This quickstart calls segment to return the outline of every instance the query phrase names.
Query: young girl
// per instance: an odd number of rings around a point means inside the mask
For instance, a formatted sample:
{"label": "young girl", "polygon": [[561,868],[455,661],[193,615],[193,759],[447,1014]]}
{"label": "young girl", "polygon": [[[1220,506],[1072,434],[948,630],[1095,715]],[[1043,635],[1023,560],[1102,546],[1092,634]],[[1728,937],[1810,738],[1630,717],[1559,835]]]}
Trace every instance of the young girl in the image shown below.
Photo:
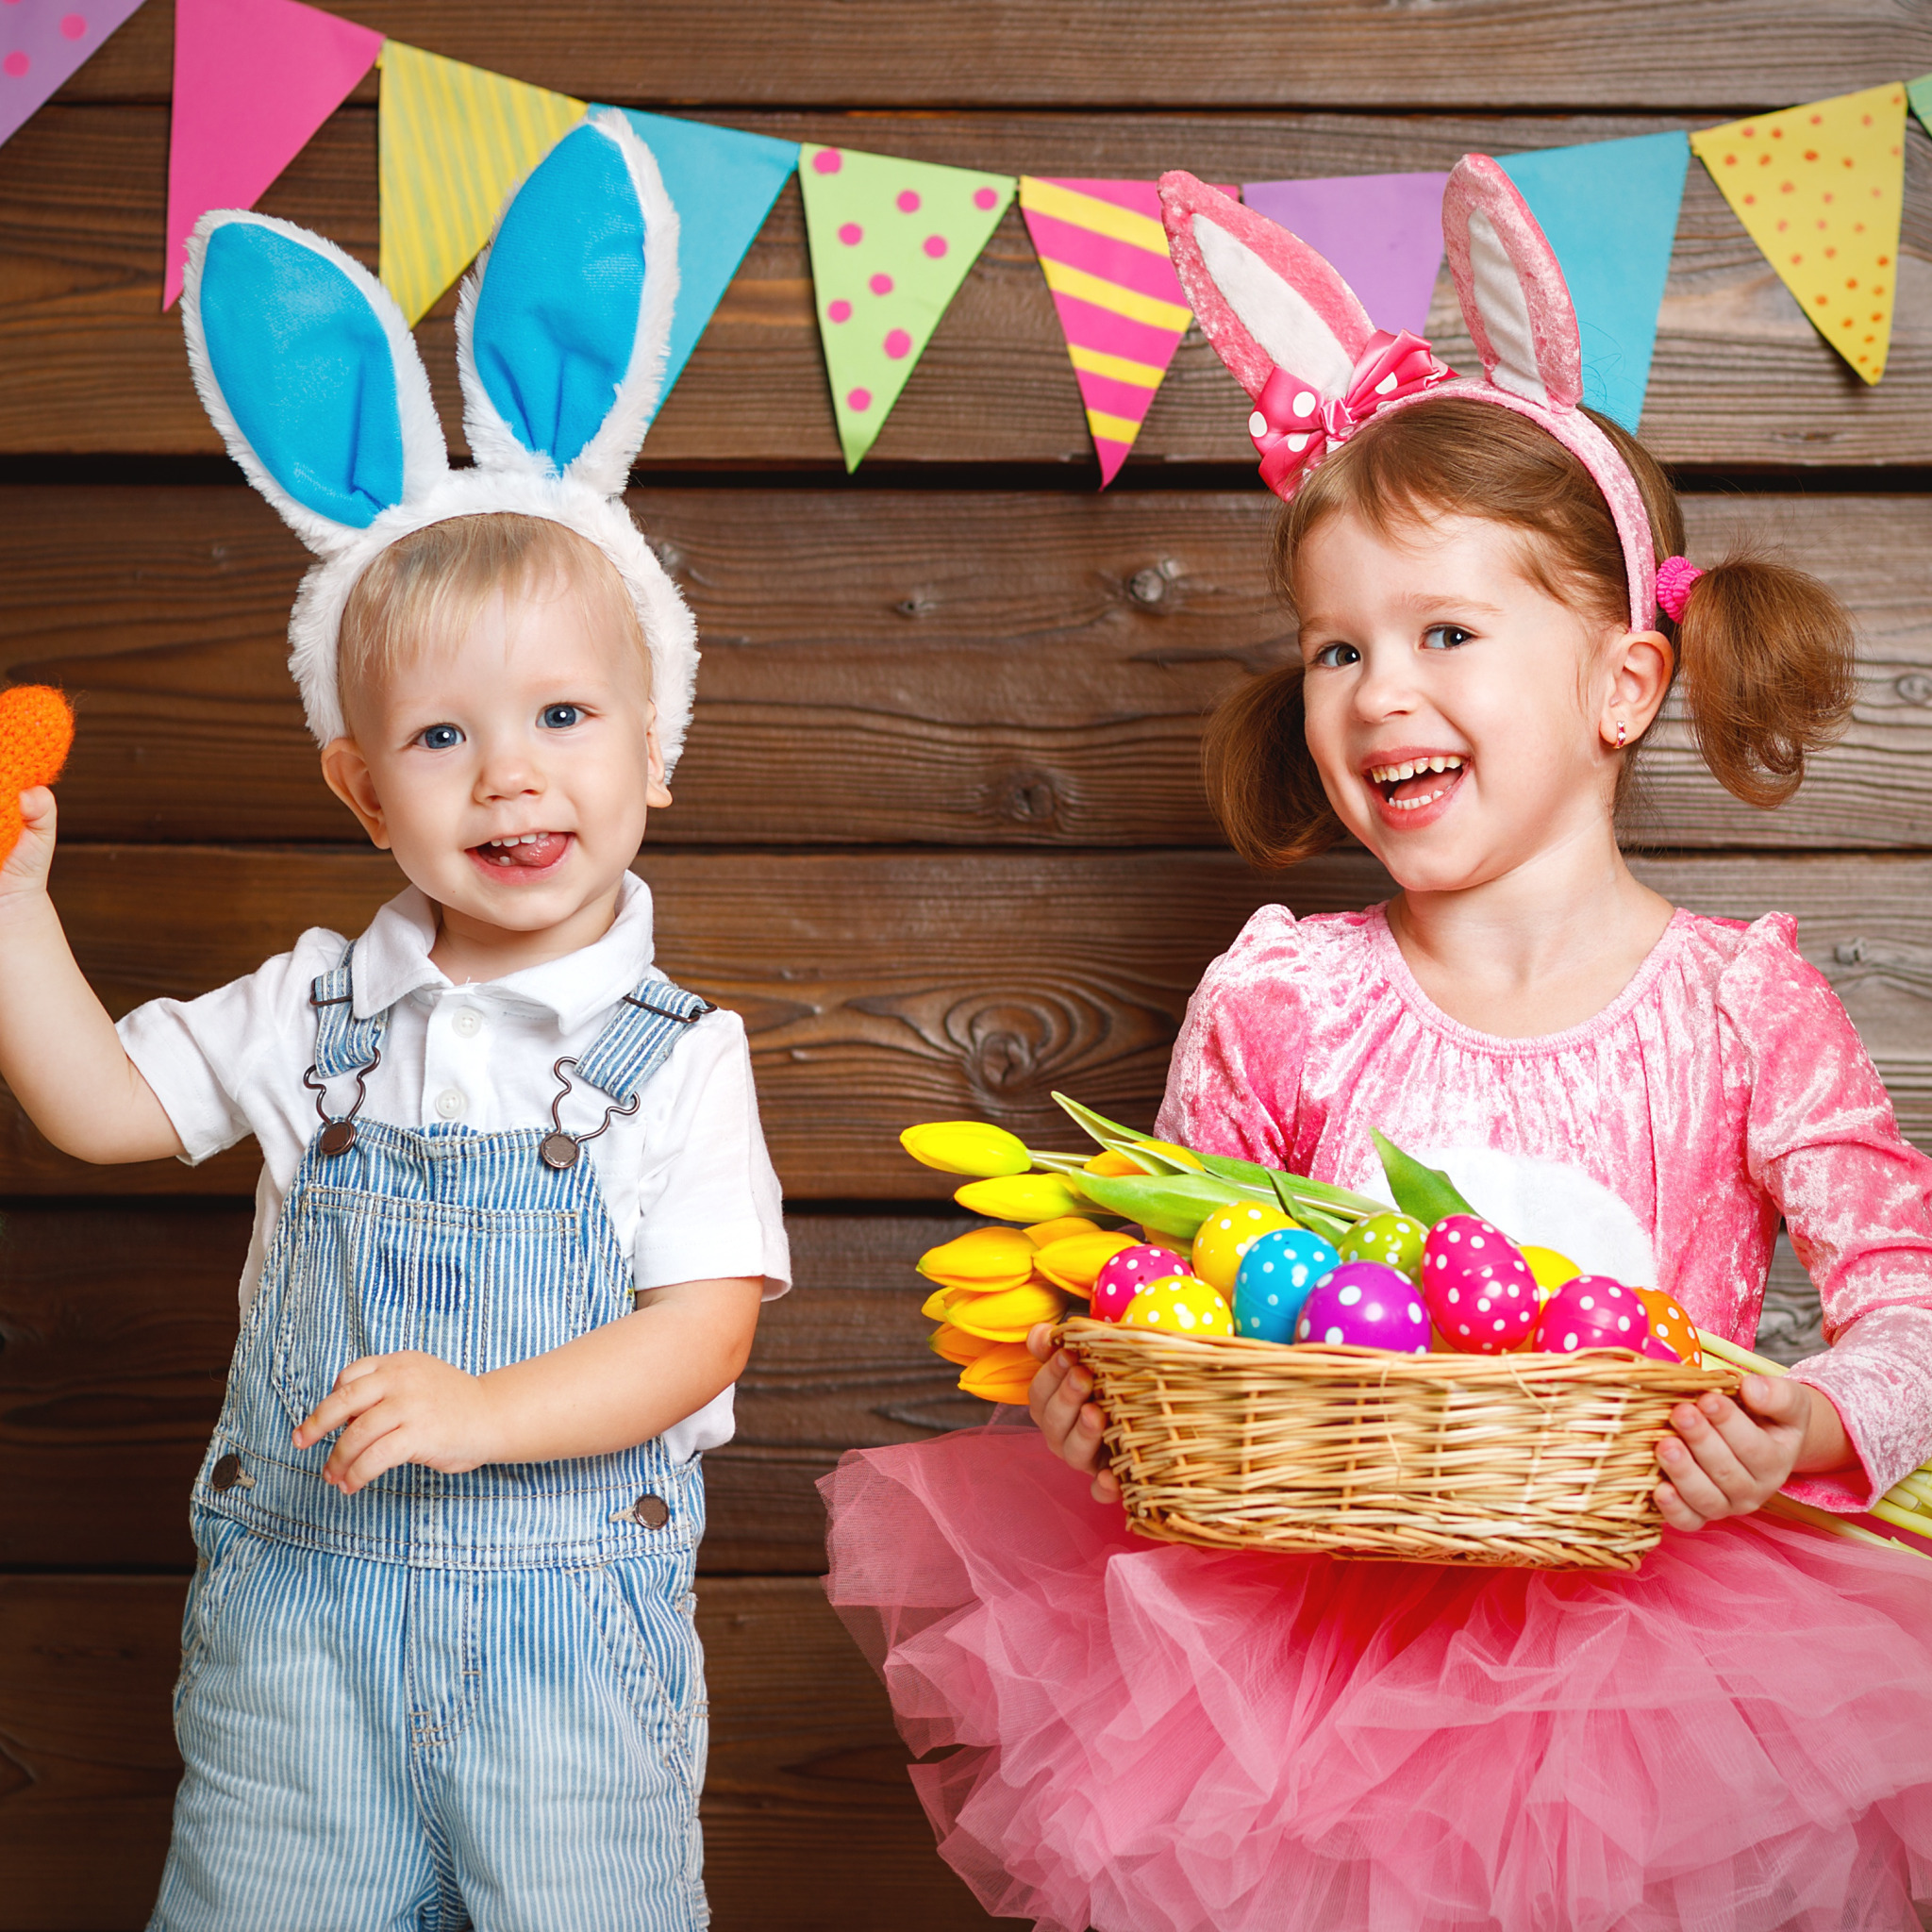
{"label": "young girl", "polygon": [[1203,325],[1252,395],[1265,476],[1287,500],[1274,561],[1300,631],[1300,660],[1238,693],[1209,732],[1209,780],[1231,838],[1255,861],[1281,866],[1352,834],[1400,887],[1386,907],[1307,920],[1267,907],[1208,972],[1190,1007],[1157,1132],[1189,1144],[1379,1191],[1372,1125],[1421,1154],[1517,1236],[1672,1294],[1712,1333],[1751,1340],[1780,1215],[1822,1292],[1831,1346],[1791,1375],[1679,1407],[1658,1454],[1663,1541],[1634,1574],[1459,1569],[1165,1547],[1126,1534],[1087,1376],[1035,1330],[1034,1431],[1003,1426],[850,1457],[829,1481],[833,1597],[878,1657],[910,1743],[958,1748],[913,1773],[946,1855],[990,1909],[1073,1932],[1674,1932],[1910,1925],[1910,1898],[1932,1891],[1932,1570],[1922,1558],[1752,1515],[1775,1491],[1854,1513],[1932,1450],[1932,1164],[1907,1146],[1846,1016],[1778,913],[1747,926],[1674,908],[1627,870],[1612,818],[1632,758],[1678,675],[1707,761],[1732,791],[1761,805],[1785,797],[1849,700],[1848,625],[1826,591],[1789,568],[1742,558],[1695,572],[1669,483],[1629,436],[1580,409],[1576,330],[1553,257],[1501,169],[1468,157],[1444,200],[1450,258],[1487,379],[1455,381],[1415,338],[1377,335],[1330,267],[1298,242],[1183,175],[1162,182],[1172,249]]}
{"label": "young girl", "polygon": [[265,1157],[227,1397],[192,1495],[199,1562],[187,1607],[175,1722],[186,1766],[154,1932],[336,1932],[384,1927],[695,1932],[707,1922],[697,1811],[708,1730],[691,1584],[705,1515],[700,1452],[730,1438],[731,1384],[746,1358],[760,1299],[788,1276],[777,1189],[759,1133],[743,1028],[653,967],[651,893],[628,872],[690,717],[693,625],[619,495],[654,397],[675,283],[675,226],[650,158],[615,114],[567,134],[519,192],[464,303],[459,327],[472,468],[453,473],[407,327],[372,276],[314,235],[245,213],[204,218],[184,308],[201,392],[249,475],[319,553],[291,625],[296,672],[327,780],[409,882],[352,942],[318,927],[252,974],[192,1002],[157,1001],[112,1025],[75,967],[44,889],[55,840],[52,793],[25,794],[25,835],[0,869],[0,1072],[50,1140],[92,1161],[206,1157],[254,1133]]}

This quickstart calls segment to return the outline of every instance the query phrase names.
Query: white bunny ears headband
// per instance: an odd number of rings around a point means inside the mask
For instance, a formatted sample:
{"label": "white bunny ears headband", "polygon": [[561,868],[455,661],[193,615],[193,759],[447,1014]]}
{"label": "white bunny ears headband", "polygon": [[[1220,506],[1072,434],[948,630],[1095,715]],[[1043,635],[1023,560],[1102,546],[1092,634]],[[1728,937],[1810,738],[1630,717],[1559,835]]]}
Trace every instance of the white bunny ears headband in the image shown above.
{"label": "white bunny ears headband", "polygon": [[316,556],[291,615],[291,661],[313,735],[324,743],[344,732],[337,673],[338,629],[351,589],[374,558],[401,537],[457,516],[512,511],[558,523],[592,542],[614,566],[630,593],[651,653],[659,737],[667,766],[675,762],[688,729],[697,656],[693,618],[623,504],[621,493],[657,402],[677,286],[677,220],[651,155],[619,113],[606,109],[563,135],[506,207],[491,244],[464,286],[458,320],[458,365],[473,469],[452,470],[424,368],[398,308],[372,275],[328,241],[287,223],[238,209],[205,214],[191,240],[182,315],[198,394],[237,462]]}
{"label": "white bunny ears headband", "polygon": [[1604,495],[1622,542],[1633,631],[1653,628],[1658,601],[1675,621],[1699,572],[1681,557],[1657,561],[1642,494],[1616,446],[1582,410],[1581,349],[1574,305],[1554,252],[1514,184],[1492,158],[1468,154],[1450,174],[1441,210],[1448,262],[1483,369],[1483,379],[1457,378],[1418,336],[1378,330],[1335,268],[1298,238],[1183,171],[1163,175],[1158,187],[1172,257],[1191,306],[1211,343],[1257,405],[1249,422],[1267,485],[1286,501],[1324,456],[1378,412],[1432,395],[1474,398],[1503,407],[1541,425],[1581,462]]}

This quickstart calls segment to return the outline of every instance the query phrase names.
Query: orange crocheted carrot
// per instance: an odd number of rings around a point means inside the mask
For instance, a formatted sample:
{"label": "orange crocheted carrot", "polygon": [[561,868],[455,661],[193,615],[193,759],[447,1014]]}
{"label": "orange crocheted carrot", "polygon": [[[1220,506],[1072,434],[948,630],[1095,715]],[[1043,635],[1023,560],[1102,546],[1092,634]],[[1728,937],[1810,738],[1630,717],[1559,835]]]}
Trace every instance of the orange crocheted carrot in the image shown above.
{"label": "orange crocheted carrot", "polygon": [[18,801],[23,791],[54,783],[62,768],[74,736],[74,713],[65,696],[56,689],[42,686],[22,686],[0,691],[0,862],[10,855],[24,829]]}

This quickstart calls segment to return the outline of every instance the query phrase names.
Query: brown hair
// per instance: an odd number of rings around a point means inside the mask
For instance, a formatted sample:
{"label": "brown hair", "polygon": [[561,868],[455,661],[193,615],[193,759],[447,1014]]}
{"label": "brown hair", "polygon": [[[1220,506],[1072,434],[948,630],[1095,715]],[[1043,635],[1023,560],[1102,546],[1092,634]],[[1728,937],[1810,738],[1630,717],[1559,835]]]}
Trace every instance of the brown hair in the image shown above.
{"label": "brown hair", "polygon": [[[1284,508],[1275,528],[1274,584],[1291,615],[1297,610],[1293,570],[1302,543],[1324,518],[1347,510],[1380,533],[1433,515],[1458,514],[1496,521],[1525,533],[1522,567],[1536,587],[1582,613],[1620,626],[1628,621],[1629,597],[1620,540],[1607,502],[1583,465],[1543,429],[1518,414],[1472,398],[1436,398],[1375,420],[1326,459]],[[1853,697],[1853,626],[1838,598],[1814,577],[1764,556],[1737,551],[1701,575],[1677,624],[1660,614],[1657,626],[1674,644],[1687,706],[1704,762],[1733,794],[1758,808],[1781,804],[1801,783],[1808,755],[1837,733]],[[1209,800],[1232,845],[1257,866],[1285,867],[1329,847],[1344,836],[1304,741],[1303,667],[1298,660],[1258,677],[1229,695],[1208,720],[1202,760]],[[1629,466],[1645,503],[1657,558],[1683,553],[1684,525],[1675,492],[1660,466],[1620,425],[1590,412]],[[1632,768],[1627,756],[1619,777],[1620,791]]]}
{"label": "brown hair", "polygon": [[339,630],[338,680],[345,712],[349,697],[391,675],[429,641],[452,639],[466,631],[493,594],[530,593],[541,586],[556,585],[577,596],[590,617],[609,617],[632,635],[648,681],[651,664],[644,635],[629,592],[615,568],[594,544],[567,526],[547,519],[505,511],[449,518],[403,537],[381,552],[358,579],[346,603]]}

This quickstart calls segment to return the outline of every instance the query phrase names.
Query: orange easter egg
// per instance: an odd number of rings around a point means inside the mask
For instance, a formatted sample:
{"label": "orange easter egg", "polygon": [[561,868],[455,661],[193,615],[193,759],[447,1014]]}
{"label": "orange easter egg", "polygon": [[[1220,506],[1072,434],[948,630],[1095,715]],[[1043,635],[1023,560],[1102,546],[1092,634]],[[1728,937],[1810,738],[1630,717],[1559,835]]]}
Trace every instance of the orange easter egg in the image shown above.
{"label": "orange easter egg", "polygon": [[1701,1357],[1701,1348],[1696,1330],[1687,1312],[1661,1290],[1637,1287],[1634,1291],[1647,1312],[1652,1335],[1680,1359],[1695,1365]]}
{"label": "orange easter egg", "polygon": [[45,686],[20,686],[0,692],[0,860],[10,855],[24,829],[18,802],[22,791],[52,784],[61,770],[74,736],[74,714],[60,691]]}

